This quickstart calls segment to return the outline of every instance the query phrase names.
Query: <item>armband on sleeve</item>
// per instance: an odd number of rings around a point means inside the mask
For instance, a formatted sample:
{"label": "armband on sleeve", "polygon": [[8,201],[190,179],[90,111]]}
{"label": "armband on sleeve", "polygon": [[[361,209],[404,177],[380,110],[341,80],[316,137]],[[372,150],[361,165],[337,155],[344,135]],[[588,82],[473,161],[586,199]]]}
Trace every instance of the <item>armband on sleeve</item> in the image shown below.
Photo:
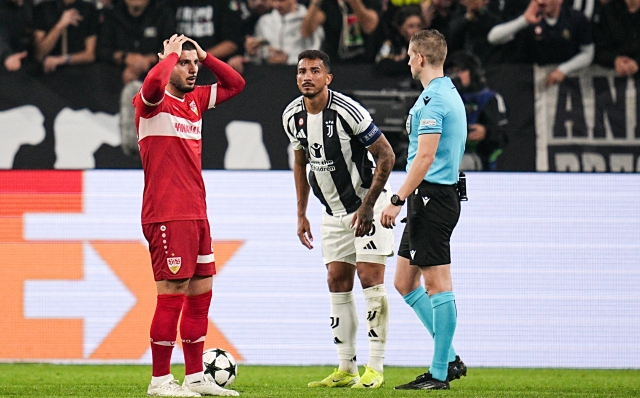
{"label": "armband on sleeve", "polygon": [[371,122],[369,126],[361,133],[357,135],[358,139],[367,147],[373,144],[382,134],[381,130],[372,122]]}

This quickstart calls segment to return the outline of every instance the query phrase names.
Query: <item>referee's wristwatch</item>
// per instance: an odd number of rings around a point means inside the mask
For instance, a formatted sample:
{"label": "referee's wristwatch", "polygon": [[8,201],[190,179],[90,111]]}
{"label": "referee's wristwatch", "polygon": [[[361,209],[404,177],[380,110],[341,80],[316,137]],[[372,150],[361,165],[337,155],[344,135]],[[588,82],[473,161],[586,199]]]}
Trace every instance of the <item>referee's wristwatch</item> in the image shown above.
{"label": "referee's wristwatch", "polygon": [[396,194],[395,194],[391,196],[390,201],[392,205],[397,206],[402,206],[405,204],[405,200],[401,200],[399,196]]}

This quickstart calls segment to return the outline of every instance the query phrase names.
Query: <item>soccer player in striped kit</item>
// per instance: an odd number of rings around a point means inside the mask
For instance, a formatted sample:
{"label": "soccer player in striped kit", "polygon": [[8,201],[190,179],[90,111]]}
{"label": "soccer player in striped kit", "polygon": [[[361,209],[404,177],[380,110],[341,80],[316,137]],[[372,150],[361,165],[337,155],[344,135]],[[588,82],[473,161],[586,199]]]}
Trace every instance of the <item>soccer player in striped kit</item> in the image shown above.
{"label": "soccer player in striped kit", "polygon": [[[385,259],[393,253],[393,232],[381,227],[379,214],[391,195],[387,180],[395,161],[393,150],[366,110],[354,100],[328,88],[332,79],[329,57],[321,51],[307,50],[298,55],[297,84],[302,95],[289,104],[283,114],[283,126],[295,152],[294,175],[298,205],[298,235],[301,243],[309,249],[313,248],[310,224],[306,214],[309,192],[313,192],[324,206],[321,227],[323,260],[327,267],[330,295],[331,329],[338,353],[339,367],[325,379],[309,383],[308,387],[332,387],[377,388],[384,384],[383,365],[388,325],[388,304],[384,281]],[[356,337],[358,318],[352,292],[356,271],[365,295],[370,357],[364,373],[360,378],[356,360]],[[376,159],[375,167],[370,155]]]}
{"label": "soccer player in striped kit", "polygon": [[[204,377],[202,356],[208,323],[208,315],[212,292],[212,277],[216,272],[209,225],[206,211],[205,190],[201,166],[201,141],[202,113],[238,94],[245,87],[244,79],[228,65],[207,53],[194,41],[182,35],[174,35],[164,42],[164,51],[159,54],[160,62],[150,70],[139,93],[132,99],[136,110],[136,126],[145,179],[142,209],[142,222],[143,232],[148,242],[157,290],[157,304],[150,330],[152,357],[152,379],[147,390],[149,396],[198,396],[202,395],[239,396],[236,391],[225,389]],[[171,353],[176,339],[179,318],[186,373],[183,385],[179,385],[170,372]],[[195,86],[198,70],[201,64],[211,70],[219,80],[215,85]]]}

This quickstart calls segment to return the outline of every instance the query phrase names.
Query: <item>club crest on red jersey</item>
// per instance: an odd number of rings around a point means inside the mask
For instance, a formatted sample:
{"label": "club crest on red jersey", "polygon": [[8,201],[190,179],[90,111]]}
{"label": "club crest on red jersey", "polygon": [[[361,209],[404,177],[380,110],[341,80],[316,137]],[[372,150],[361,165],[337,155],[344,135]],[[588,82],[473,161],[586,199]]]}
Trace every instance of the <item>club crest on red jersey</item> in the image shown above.
{"label": "club crest on red jersey", "polygon": [[168,267],[173,274],[177,273],[181,267],[181,257],[170,257],[172,258],[167,258],[167,261]]}
{"label": "club crest on red jersey", "polygon": [[189,104],[190,109],[197,115],[199,115],[197,107],[195,102],[192,100]]}

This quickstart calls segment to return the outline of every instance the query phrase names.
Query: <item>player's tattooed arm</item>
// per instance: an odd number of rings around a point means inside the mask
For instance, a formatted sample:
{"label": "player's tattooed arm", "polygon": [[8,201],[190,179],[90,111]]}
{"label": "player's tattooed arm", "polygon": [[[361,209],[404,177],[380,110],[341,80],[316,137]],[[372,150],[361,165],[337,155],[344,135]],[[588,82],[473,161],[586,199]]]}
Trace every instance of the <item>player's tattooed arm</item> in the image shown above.
{"label": "player's tattooed arm", "polygon": [[351,226],[354,230],[355,235],[359,237],[366,235],[371,230],[373,219],[373,208],[380,194],[384,188],[395,163],[395,155],[391,146],[384,135],[380,135],[376,141],[368,147],[369,152],[376,158],[376,167],[371,186],[361,205],[354,215]]}

